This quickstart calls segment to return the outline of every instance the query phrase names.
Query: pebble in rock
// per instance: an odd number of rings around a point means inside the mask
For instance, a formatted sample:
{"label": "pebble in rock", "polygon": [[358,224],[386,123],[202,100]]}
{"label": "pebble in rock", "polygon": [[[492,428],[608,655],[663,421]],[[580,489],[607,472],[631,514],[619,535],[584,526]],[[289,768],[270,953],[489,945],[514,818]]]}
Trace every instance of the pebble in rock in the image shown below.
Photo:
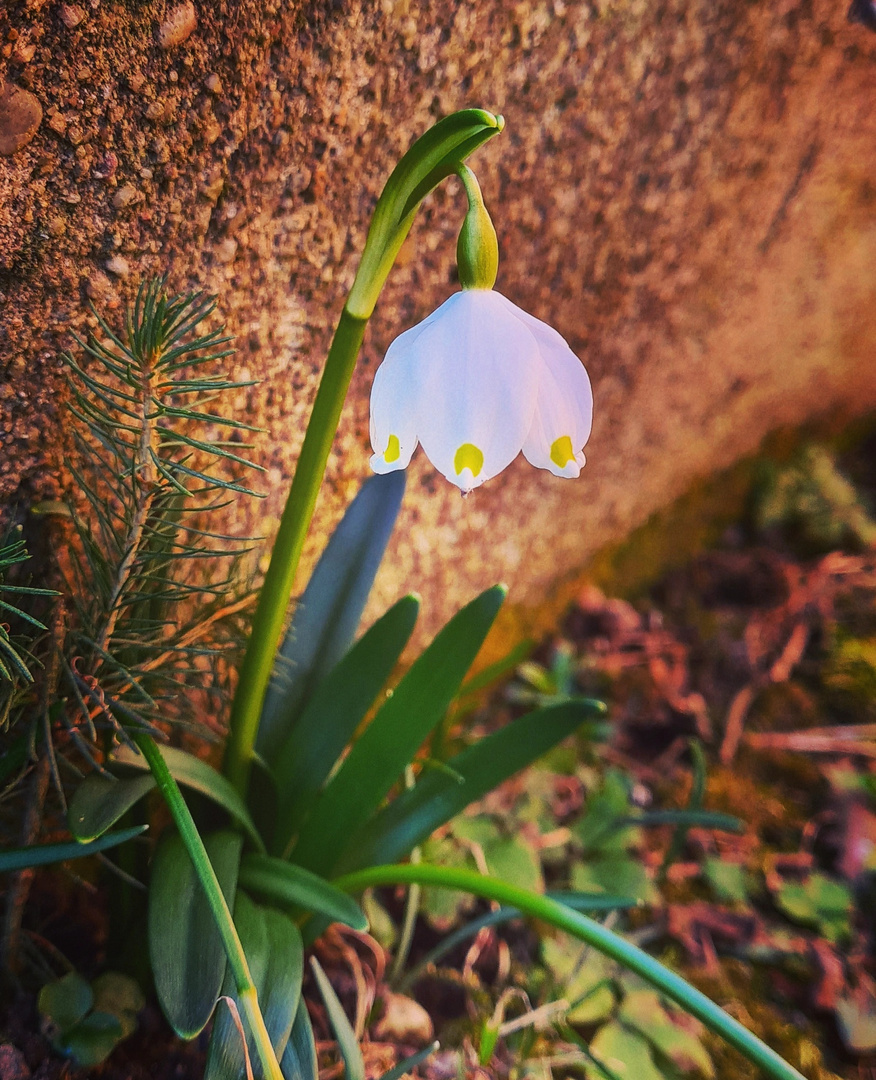
{"label": "pebble in rock", "polygon": [[197,26],[197,16],[193,0],[187,0],[170,9],[167,16],[157,29],[157,39],[160,46],[166,50],[185,42]]}
{"label": "pebble in rock", "polygon": [[61,20],[67,29],[74,29],[86,18],[86,12],[80,5],[67,3],[61,3],[58,13]]}
{"label": "pebble in rock", "polygon": [[217,246],[215,250],[215,255],[218,262],[222,264],[226,265],[234,261],[238,248],[238,242],[233,238],[229,237],[222,240]]}
{"label": "pebble in rock", "polygon": [[32,94],[20,88],[0,83],[0,156],[11,156],[30,142],[37,130],[42,119],[43,111],[38,99]]}
{"label": "pebble in rock", "polygon": [[116,192],[112,200],[113,206],[117,209],[122,209],[128,206],[138,199],[139,194],[136,188],[131,184],[123,184]]}
{"label": "pebble in rock", "polygon": [[115,255],[110,258],[106,263],[106,269],[115,276],[125,278],[129,276],[131,271],[128,261],[123,256]]}

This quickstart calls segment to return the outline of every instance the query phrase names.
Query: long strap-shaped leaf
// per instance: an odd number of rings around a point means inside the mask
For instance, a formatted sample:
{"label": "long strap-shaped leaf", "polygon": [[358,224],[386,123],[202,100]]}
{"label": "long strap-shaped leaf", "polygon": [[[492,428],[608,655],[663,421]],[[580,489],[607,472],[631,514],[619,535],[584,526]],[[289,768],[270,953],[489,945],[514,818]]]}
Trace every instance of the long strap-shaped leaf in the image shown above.
{"label": "long strap-shaped leaf", "polygon": [[605,704],[594,700],[580,700],[550,706],[525,715],[477,742],[446,762],[446,769],[425,769],[413,788],[402,792],[358,832],[337,867],[337,872],[346,872],[366,866],[397,861],[472,802],[482,797],[515,773],[526,767],[589,720],[606,715]]}
{"label": "long strap-shaped leaf", "polygon": [[75,841],[41,845],[34,845],[22,848],[0,850],[0,872],[12,872],[27,868],[55,863],[85,857],[111,848],[142,834],[149,826],[141,825],[105,835],[95,841],[83,844]]}
{"label": "long strap-shaped leaf", "polygon": [[415,662],[355,744],[337,772],[319,797],[294,850],[295,862],[319,873],[329,873],[344,853],[358,829],[374,813],[448,707],[479,650],[507,593],[503,586],[493,586],[456,614]]}
{"label": "long strap-shaped leaf", "polygon": [[[171,833],[161,840],[153,862],[149,895],[149,951],[158,997],[168,1021],[181,1038],[194,1038],[208,1022],[220,993],[226,966],[225,951],[209,905],[189,855],[179,834]],[[204,837],[204,845],[226,900],[234,895],[243,840],[239,833],[224,830]]]}
{"label": "long strap-shaped leaf", "polygon": [[256,751],[270,762],[294,729],[310,694],[347,651],[351,643],[399,511],[405,486],[405,472],[398,471],[367,479],[335,529],[298,603],[276,660],[274,675],[266,695],[259,724]]}
{"label": "long strap-shaped leaf", "polygon": [[285,853],[302,820],[307,816],[320,790],[395,666],[415,624],[419,608],[419,599],[409,596],[401,599],[370,628],[317,688],[297,724],[293,728],[281,751],[274,770],[279,799],[273,847],[278,854]]}
{"label": "long strap-shaped leaf", "polygon": [[[299,1005],[303,972],[303,947],[299,930],[289,918],[278,911],[255,904],[243,892],[238,891],[235,903],[234,920],[250,966],[268,1033],[278,1058],[284,1054]],[[220,1005],[210,1042],[205,1075],[205,1080],[236,1080],[244,1074],[244,1054],[239,1032],[228,1010]],[[234,983],[229,973],[221,992],[236,1001]],[[250,1060],[256,1059],[254,1047],[249,1045]]]}

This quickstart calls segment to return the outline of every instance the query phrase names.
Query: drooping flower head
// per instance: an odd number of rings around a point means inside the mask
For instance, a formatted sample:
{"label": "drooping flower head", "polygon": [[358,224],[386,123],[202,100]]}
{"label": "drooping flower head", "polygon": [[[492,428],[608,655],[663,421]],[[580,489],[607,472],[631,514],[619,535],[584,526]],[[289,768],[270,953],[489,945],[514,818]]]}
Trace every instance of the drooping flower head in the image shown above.
{"label": "drooping flower head", "polygon": [[492,289],[498,260],[495,234],[470,169],[460,173],[469,197],[469,209],[457,248],[462,288],[422,322],[393,341],[374,379],[371,398],[372,469],[379,473],[406,468],[419,441],[432,464],[465,494],[503,470],[521,451],[530,463],[562,477],[577,477],[585,461],[582,449],[590,434],[592,415],[592,394],[587,372],[560,334]]}

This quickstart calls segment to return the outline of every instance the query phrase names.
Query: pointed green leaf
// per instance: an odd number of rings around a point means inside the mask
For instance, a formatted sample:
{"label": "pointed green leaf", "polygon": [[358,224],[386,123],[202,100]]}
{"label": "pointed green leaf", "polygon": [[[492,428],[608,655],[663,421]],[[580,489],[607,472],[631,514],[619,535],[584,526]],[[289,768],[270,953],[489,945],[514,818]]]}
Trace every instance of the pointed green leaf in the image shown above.
{"label": "pointed green leaf", "polygon": [[583,700],[566,702],[535,711],[519,718],[469,747],[445,763],[459,779],[443,771],[424,769],[414,787],[401,793],[358,832],[341,863],[343,870],[396,861],[407,854],[439,827],[515,773],[524,768],[575,731],[582,723],[605,715],[605,706],[600,702]]}
{"label": "pointed green leaf", "polygon": [[311,957],[310,961],[320,994],[326,1007],[330,1024],[333,1030],[344,1062],[346,1073],[346,1080],[365,1080],[365,1066],[355,1033],[327,977],[315,957]]}
{"label": "pointed green leaf", "polygon": [[314,1037],[307,1009],[302,998],[298,1005],[288,1043],[281,1060],[281,1069],[285,1080],[318,1080],[318,1063]]}
{"label": "pointed green leaf", "polygon": [[268,761],[272,761],[292,729],[309,697],[320,682],[348,650],[360,620],[365,603],[397,517],[405,487],[405,471],[399,471],[380,476],[373,476],[365,482],[332,535],[299,602],[277,657],[275,673],[264,702],[255,750]]}
{"label": "pointed green leaf", "polygon": [[[81,841],[91,840],[100,835],[155,786],[155,779],[148,773],[143,776],[115,780],[97,773],[87,777],[74,794],[68,814],[68,823],[72,833]],[[242,799],[227,779],[205,761],[175,747],[159,746],[159,750],[171,774],[178,783],[196,790],[221,806],[244,828],[258,849],[264,851],[264,845]],[[109,764],[147,770],[148,766],[144,758],[131,748],[124,746],[116,752]]]}
{"label": "pointed green leaf", "polygon": [[11,872],[26,868],[81,858],[106,850],[123,843],[145,832],[148,826],[140,825],[105,835],[90,843],[71,842],[41,845],[0,851],[0,872]]}
{"label": "pointed green leaf", "polygon": [[[303,970],[303,948],[300,934],[294,923],[286,916],[275,910],[254,904],[243,892],[238,891],[234,911],[234,921],[245,952],[271,1042],[278,1057],[283,1056],[299,1005]],[[239,1031],[227,1007],[220,1007],[211,1037],[204,1080],[238,1080],[244,1073],[244,1056]],[[228,971],[222,993],[239,1003],[233,978]],[[256,1062],[258,1057],[254,1043],[249,1040],[249,1060]]]}
{"label": "pointed green leaf", "polygon": [[341,922],[357,930],[367,930],[368,922],[359,905],[347,894],[338,889],[323,878],[307,870],[279,859],[256,854],[252,854],[245,857],[241,865],[239,882],[241,886],[262,895],[278,906],[295,910],[303,908],[325,916],[331,921]]}
{"label": "pointed green leaf", "polygon": [[626,816],[618,819],[618,827],[625,827],[629,825],[648,827],[657,827],[673,825],[685,828],[702,828],[737,833],[744,833],[746,827],[744,822],[737,817],[721,812],[683,809],[675,810],[670,809],[650,811],[640,814]]}
{"label": "pointed green leaf", "polygon": [[336,773],[321,794],[294,850],[295,862],[317,872],[329,873],[352,840],[362,822],[375,812],[449,706],[485,638],[507,593],[503,586],[494,586],[476,598],[452,618],[408,671],[353,747]]}
{"label": "pointed green leaf", "polygon": [[88,776],[76,790],[71,801],[68,812],[68,827],[77,840],[84,843],[98,838],[127,812],[137,802],[156,786],[151,775],[118,780],[96,773]]}
{"label": "pointed green leaf", "polygon": [[419,608],[419,600],[411,595],[401,599],[368,630],[318,686],[282,748],[274,772],[280,797],[274,846],[276,851],[283,852],[301,822],[307,815],[324,783],[394,668],[415,624]]}
{"label": "pointed green leaf", "polygon": [[[149,895],[149,951],[158,996],[168,1021],[181,1038],[193,1038],[203,1029],[211,1015],[222,985],[226,964],[225,952],[211,910],[181,838],[175,833],[168,833],[159,844],[153,863]],[[243,840],[239,833],[223,831],[205,836],[204,843],[226,901],[230,901],[235,891]]]}

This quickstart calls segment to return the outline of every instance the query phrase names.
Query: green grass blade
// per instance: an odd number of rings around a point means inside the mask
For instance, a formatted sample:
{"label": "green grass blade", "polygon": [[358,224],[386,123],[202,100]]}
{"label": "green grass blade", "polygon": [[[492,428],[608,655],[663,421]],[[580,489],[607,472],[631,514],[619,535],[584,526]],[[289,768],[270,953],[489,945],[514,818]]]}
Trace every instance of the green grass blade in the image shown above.
{"label": "green grass blade", "polygon": [[284,1080],[318,1080],[318,1060],[313,1032],[306,1006],[302,998],[298,1005],[289,1039],[281,1061],[281,1067]]}
{"label": "green grass blade", "polygon": [[409,596],[401,599],[370,628],[318,686],[283,746],[273,771],[280,796],[273,847],[278,854],[284,853],[301,822],[305,819],[328,776],[390,675],[413,629],[419,610],[419,599]]}
{"label": "green grass blade", "polygon": [[334,1032],[345,1067],[347,1080],[365,1080],[365,1066],[355,1033],[327,977],[315,957],[311,957],[311,965],[319,991],[327,1010],[329,1021]]}
{"label": "green grass blade", "polygon": [[[225,950],[205,894],[198,880],[193,864],[179,835],[173,832],[162,839],[153,862],[150,886],[148,920],[150,958],[158,997],[168,1021],[181,1038],[193,1038],[204,1028],[212,1013],[222,987],[226,966]],[[227,902],[234,895],[242,846],[242,837],[237,833],[223,830],[204,837],[204,845]]]}
{"label": "green grass blade", "polygon": [[109,849],[142,834],[149,826],[141,825],[104,835],[98,839],[87,843],[72,841],[13,849],[0,850],[0,872],[12,872],[31,867],[39,866],[81,858]]}
{"label": "green grass blade", "polygon": [[582,700],[562,703],[535,711],[513,721],[498,731],[480,740],[446,762],[447,770],[427,769],[422,772],[415,786],[402,792],[358,832],[338,865],[345,871],[369,865],[396,861],[406,855],[440,826],[515,773],[526,767],[589,720],[604,716],[606,709],[602,702]]}
{"label": "green grass blade", "polygon": [[480,595],[452,618],[408,671],[373,719],[321,794],[294,850],[295,862],[317,872],[329,874],[364,821],[374,813],[449,706],[483,642],[507,593],[503,586],[495,586]]}
{"label": "green grass blade", "polygon": [[242,860],[239,882],[241,886],[259,894],[278,906],[295,910],[303,908],[327,917],[331,921],[343,923],[357,930],[367,930],[368,922],[360,907],[349,895],[338,889],[323,878],[309,871],[276,858],[251,853]]}
{"label": "green grass blade", "polygon": [[[689,743],[693,768],[693,778],[687,809],[687,814],[701,812],[706,794],[707,774],[707,759],[700,739],[692,739]],[[676,823],[676,828],[657,875],[657,883],[662,885],[670,868],[680,857],[684,849],[690,822],[680,821]],[[738,821],[739,831],[744,829],[743,823]]]}
{"label": "green grass blade", "polygon": [[[239,824],[243,827],[258,850],[264,852],[264,845],[247,808],[237,792],[225,777],[206,762],[182,750],[168,746],[159,746],[159,751],[171,774],[178,783],[202,794],[223,808]],[[142,756],[129,747],[121,747],[114,755],[110,764],[148,770],[148,765]]]}
{"label": "green grass blade", "polygon": [[439,1049],[440,1045],[437,1040],[429,1045],[403,1060],[396,1065],[381,1076],[379,1080],[399,1080],[424,1061]]}
{"label": "green grass blade", "polygon": [[365,603],[397,517],[405,487],[405,473],[400,471],[380,476],[374,476],[365,482],[332,535],[299,602],[277,657],[273,678],[266,695],[259,722],[256,750],[265,760],[272,760],[288,737],[311,693],[348,650],[359,623]]}
{"label": "green grass blade", "polygon": [[715,1002],[678,975],[639,948],[604,926],[550,898],[467,869],[421,864],[378,866],[353,873],[337,880],[337,885],[351,892],[386,884],[418,884],[466,891],[474,895],[515,907],[528,916],[543,920],[587,943],[639,976],[669,999],[699,1019],[711,1030],[735,1047],[774,1080],[805,1080],[801,1073],[731,1016]]}
{"label": "green grass blade", "polygon": [[[282,1056],[286,1048],[300,1000],[303,971],[303,949],[300,932],[289,918],[277,911],[255,904],[243,893],[238,890],[234,912],[234,919],[250,968],[267,1029],[276,1054]],[[220,1006],[211,1037],[204,1080],[238,1080],[244,1073],[244,1055],[239,1032],[228,1009]],[[228,972],[221,992],[237,1002],[233,978]],[[249,1045],[250,1060],[257,1061],[255,1046]]]}

